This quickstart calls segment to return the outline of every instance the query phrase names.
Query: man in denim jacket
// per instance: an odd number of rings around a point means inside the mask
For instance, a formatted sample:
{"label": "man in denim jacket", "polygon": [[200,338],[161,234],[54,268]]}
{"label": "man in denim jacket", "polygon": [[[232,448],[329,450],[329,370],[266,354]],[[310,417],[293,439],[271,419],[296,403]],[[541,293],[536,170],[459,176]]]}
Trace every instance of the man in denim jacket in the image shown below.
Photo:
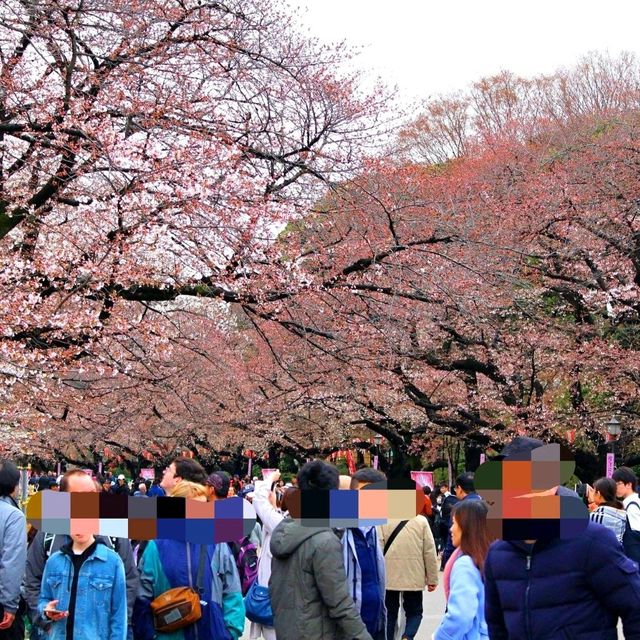
{"label": "man in denim jacket", "polygon": [[53,622],[48,637],[53,640],[127,640],[127,613],[126,584],[124,566],[118,554],[104,545],[91,534],[78,533],[71,536],[72,540],[49,558],[45,566],[38,608],[39,614]]}

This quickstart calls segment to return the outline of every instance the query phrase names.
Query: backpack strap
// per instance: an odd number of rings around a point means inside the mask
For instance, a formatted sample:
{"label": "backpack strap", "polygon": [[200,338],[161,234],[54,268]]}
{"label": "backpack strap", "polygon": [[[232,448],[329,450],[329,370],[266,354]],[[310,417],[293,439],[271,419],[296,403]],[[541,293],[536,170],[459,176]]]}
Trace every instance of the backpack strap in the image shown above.
{"label": "backpack strap", "polygon": [[384,546],[383,555],[386,556],[387,552],[391,546],[397,536],[408,523],[408,520],[403,520],[397,525],[386,542]]}
{"label": "backpack strap", "polygon": [[201,597],[204,592],[203,585],[204,578],[205,566],[207,555],[207,545],[202,544],[200,550],[200,556],[197,576],[196,581],[196,588]]}
{"label": "backpack strap", "polygon": [[630,521],[628,512],[630,507],[633,505],[634,506],[638,509],[640,510],[640,504],[637,500],[633,500],[629,502],[625,508],[627,525],[628,529],[633,532],[637,532],[638,530],[632,528],[631,521]]}
{"label": "backpack strap", "polygon": [[45,532],[43,540],[43,546],[46,557],[50,557],[53,545],[54,539],[55,541],[56,534],[46,533]]}

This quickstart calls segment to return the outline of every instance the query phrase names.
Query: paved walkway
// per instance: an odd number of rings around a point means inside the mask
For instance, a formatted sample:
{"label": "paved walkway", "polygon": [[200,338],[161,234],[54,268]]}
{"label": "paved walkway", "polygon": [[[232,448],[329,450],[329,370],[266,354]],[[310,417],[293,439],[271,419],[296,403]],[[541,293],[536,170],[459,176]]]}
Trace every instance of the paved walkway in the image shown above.
{"label": "paved walkway", "polygon": [[[444,590],[441,583],[438,588],[432,593],[428,593],[425,589],[423,600],[423,620],[417,635],[415,636],[415,640],[430,640],[432,634],[438,626],[442,617],[445,607]],[[249,623],[247,622],[244,634],[240,640],[249,640]],[[442,580],[442,573],[440,573],[440,580]]]}
{"label": "paved walkway", "polygon": [[[445,609],[445,603],[444,590],[442,584],[442,573],[440,573],[440,586],[432,593],[428,593],[425,589],[423,600],[423,619],[418,633],[415,637],[415,640],[431,640],[431,635],[438,627]],[[244,634],[240,640],[249,640],[249,624],[247,623]],[[623,640],[624,636],[622,632],[621,624],[618,625],[618,636],[619,640]],[[400,636],[399,633],[394,640],[399,640]]]}

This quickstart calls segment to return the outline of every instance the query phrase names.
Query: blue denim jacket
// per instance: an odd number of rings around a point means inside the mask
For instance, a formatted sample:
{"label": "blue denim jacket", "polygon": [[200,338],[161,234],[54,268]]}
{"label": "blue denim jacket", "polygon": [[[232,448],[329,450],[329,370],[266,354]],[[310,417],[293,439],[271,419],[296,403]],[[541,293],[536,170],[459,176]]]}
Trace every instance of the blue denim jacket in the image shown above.
{"label": "blue denim jacket", "polygon": [[[95,550],[83,564],[80,570],[78,581],[74,622],[74,640],[127,640],[127,612],[126,583],[123,563],[117,553],[102,544],[98,544]],[[44,571],[38,608],[40,615],[51,600],[58,600],[57,610],[64,611],[69,610],[69,601],[74,569],[70,557],[63,551],[57,551],[47,560]],[[52,624],[49,640],[66,640],[66,630],[67,618]]]}

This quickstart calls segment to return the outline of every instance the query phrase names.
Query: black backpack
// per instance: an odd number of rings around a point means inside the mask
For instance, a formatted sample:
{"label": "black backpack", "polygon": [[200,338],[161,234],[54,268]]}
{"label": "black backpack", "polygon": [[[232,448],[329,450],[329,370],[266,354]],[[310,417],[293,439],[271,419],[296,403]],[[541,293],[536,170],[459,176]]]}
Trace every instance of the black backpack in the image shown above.
{"label": "black backpack", "polygon": [[[628,515],[627,515],[625,531],[624,533],[622,542],[625,554],[631,559],[640,565],[640,531],[633,530],[631,527]],[[636,501],[631,501],[625,509],[627,511],[632,506],[635,508],[640,510],[640,503]]]}

